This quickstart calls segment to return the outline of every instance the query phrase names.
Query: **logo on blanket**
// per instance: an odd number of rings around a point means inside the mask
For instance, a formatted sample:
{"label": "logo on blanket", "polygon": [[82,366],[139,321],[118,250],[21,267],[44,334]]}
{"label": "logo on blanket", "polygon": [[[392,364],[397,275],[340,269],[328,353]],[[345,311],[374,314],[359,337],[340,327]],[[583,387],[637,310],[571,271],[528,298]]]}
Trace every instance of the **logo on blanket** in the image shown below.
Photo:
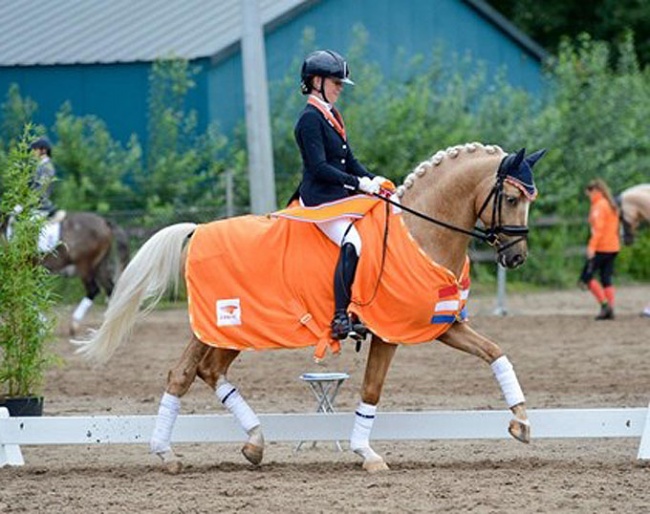
{"label": "logo on blanket", "polygon": [[[467,316],[465,307],[461,308],[461,303],[458,299],[459,287],[454,285],[442,288],[438,292],[438,300],[435,304],[434,309],[434,313],[430,320],[430,324],[443,324],[452,323],[459,320],[464,320]],[[466,300],[469,292],[469,283],[465,287],[460,290],[460,299]]]}
{"label": "logo on blanket", "polygon": [[216,316],[217,326],[236,326],[241,325],[241,313],[240,298],[234,298],[230,299],[217,300],[216,305]]}

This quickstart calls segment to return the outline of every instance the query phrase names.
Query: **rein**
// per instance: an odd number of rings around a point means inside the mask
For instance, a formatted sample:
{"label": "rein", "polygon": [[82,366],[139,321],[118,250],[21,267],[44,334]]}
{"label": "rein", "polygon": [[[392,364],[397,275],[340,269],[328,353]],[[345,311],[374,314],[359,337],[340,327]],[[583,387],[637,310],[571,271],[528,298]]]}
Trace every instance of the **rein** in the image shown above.
{"label": "rein", "polygon": [[[503,165],[508,157],[505,157],[502,161],[497,172],[496,182],[480,208],[478,218],[483,214],[490,200],[494,197],[494,201],[492,207],[492,221],[491,225],[487,230],[477,226],[472,230],[468,230],[434,218],[423,213],[403,205],[377,193],[372,195],[407,212],[427,221],[447,229],[461,233],[480,240],[493,247],[498,241],[498,235],[503,234],[509,236],[520,236],[507,244],[497,248],[497,253],[504,251],[527,237],[529,230],[527,226],[509,225],[505,225],[501,224],[502,214],[503,192],[503,187],[506,176],[506,166]],[[497,224],[497,217],[500,222]]]}

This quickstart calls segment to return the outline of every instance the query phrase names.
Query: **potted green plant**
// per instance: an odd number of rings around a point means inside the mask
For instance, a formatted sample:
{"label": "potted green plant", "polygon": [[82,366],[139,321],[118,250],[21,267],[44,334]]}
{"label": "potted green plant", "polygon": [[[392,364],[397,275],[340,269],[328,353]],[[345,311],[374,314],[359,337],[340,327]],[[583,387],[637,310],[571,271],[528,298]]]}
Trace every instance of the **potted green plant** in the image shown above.
{"label": "potted green plant", "polygon": [[6,226],[0,239],[0,407],[6,406],[12,416],[41,415],[43,406],[42,388],[46,368],[55,360],[48,348],[53,339],[54,319],[52,315],[53,300],[52,277],[39,263],[38,238],[45,221],[43,217],[34,214],[40,197],[30,186],[36,163],[30,152],[31,129],[28,127],[20,141],[10,147],[6,164],[1,170],[3,189],[0,199],[0,211],[3,225],[10,225],[10,235],[7,239]]}

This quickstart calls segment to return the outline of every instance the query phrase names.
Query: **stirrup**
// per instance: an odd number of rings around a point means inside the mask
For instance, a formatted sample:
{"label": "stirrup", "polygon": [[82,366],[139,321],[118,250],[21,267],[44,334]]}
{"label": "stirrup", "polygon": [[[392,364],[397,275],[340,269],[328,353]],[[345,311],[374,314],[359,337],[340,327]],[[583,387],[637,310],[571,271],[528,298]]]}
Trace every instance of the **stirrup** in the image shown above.
{"label": "stirrup", "polygon": [[353,329],[351,320],[349,315],[344,311],[337,311],[331,323],[331,333],[333,339],[341,340],[347,338],[350,333]]}
{"label": "stirrup", "polygon": [[359,319],[355,314],[350,315],[351,325],[351,330],[349,336],[359,342],[364,341],[369,332],[367,328]]}

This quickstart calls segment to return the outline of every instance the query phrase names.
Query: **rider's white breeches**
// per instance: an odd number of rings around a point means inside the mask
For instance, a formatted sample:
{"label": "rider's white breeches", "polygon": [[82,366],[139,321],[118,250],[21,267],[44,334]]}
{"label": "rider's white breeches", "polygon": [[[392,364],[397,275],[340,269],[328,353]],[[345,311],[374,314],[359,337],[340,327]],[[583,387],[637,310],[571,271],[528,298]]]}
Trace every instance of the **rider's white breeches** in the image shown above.
{"label": "rider's white breeches", "polygon": [[[347,243],[351,244],[354,246],[357,256],[360,256],[362,247],[360,235],[353,224],[355,220],[354,218],[346,217],[318,223],[315,225],[333,242],[340,247]],[[300,204],[304,206],[302,199],[300,199]]]}
{"label": "rider's white breeches", "polygon": [[354,219],[350,218],[343,218],[325,222],[317,223],[318,228],[332,241],[340,247],[347,243],[353,244],[358,257],[361,253],[361,238],[355,226],[353,225]]}

